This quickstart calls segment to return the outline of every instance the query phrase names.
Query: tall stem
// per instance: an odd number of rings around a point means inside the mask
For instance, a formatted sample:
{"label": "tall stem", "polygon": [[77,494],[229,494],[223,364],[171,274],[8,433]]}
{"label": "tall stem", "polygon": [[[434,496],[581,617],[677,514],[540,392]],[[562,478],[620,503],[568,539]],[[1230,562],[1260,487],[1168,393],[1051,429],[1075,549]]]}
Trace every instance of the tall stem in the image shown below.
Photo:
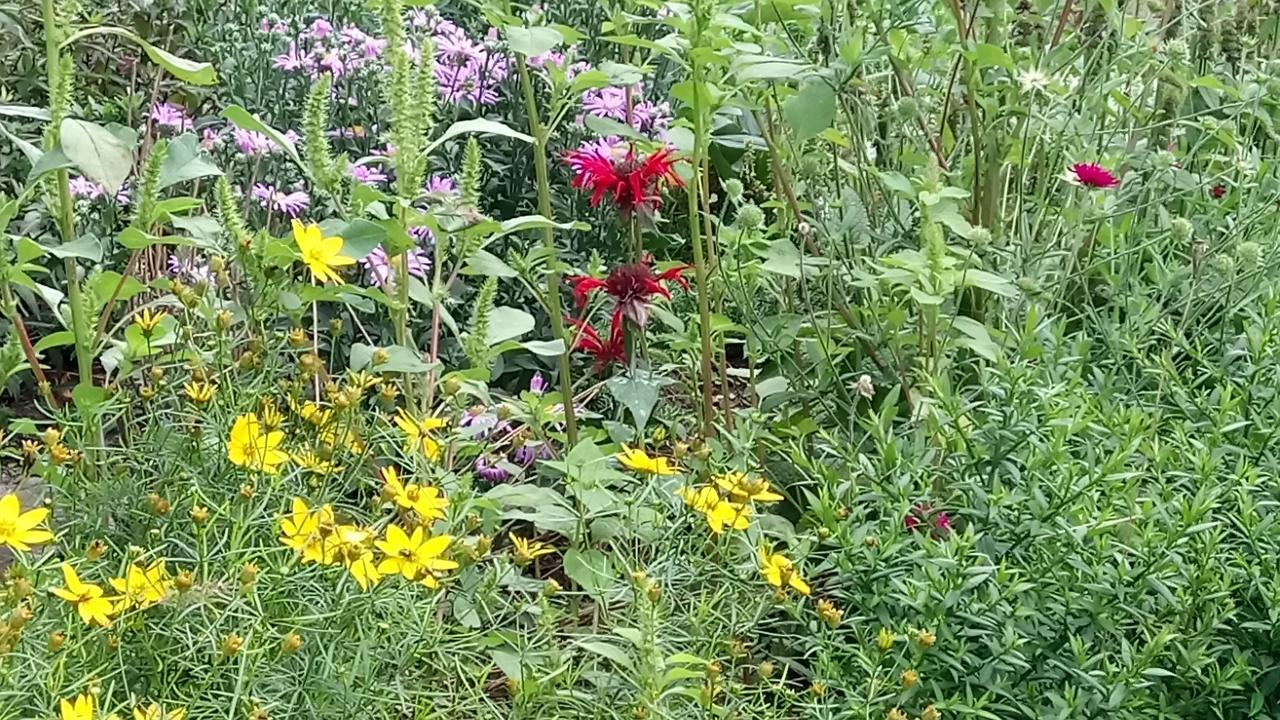
{"label": "tall stem", "polygon": [[[545,300],[551,320],[553,335],[565,345],[559,360],[560,383],[566,422],[567,446],[577,445],[577,425],[568,339],[565,332],[560,293],[561,275],[553,228],[548,225],[543,231],[543,241],[547,256]],[[534,161],[540,214],[550,221],[552,214],[547,155],[548,131],[541,119],[532,82],[524,55],[516,54],[516,60],[531,130],[534,140]]]}
{"label": "tall stem", "polygon": [[[77,264],[73,257],[66,257],[64,265],[78,373],[78,382],[93,385],[93,360]],[[58,100],[56,95],[62,84],[61,42],[62,32],[57,19],[53,0],[43,0],[42,5],[44,31],[46,43],[46,64],[51,108]],[[74,205],[69,186],[69,173],[64,169],[56,172],[54,180],[58,199],[57,225],[64,245],[75,240]],[[87,434],[95,439],[100,447],[103,443],[101,428],[93,414],[85,417]],[[48,136],[51,140],[46,150],[52,150],[58,141],[59,129],[54,126]]]}
{"label": "tall stem", "polygon": [[687,190],[690,236],[693,248],[701,342],[700,368],[702,431],[705,437],[712,437],[715,431],[714,420],[712,354],[708,270],[703,248],[700,215],[700,203],[702,176],[702,161],[705,154],[705,120],[704,115],[701,65],[695,57],[691,60],[693,81],[694,139],[692,163],[693,171]]}

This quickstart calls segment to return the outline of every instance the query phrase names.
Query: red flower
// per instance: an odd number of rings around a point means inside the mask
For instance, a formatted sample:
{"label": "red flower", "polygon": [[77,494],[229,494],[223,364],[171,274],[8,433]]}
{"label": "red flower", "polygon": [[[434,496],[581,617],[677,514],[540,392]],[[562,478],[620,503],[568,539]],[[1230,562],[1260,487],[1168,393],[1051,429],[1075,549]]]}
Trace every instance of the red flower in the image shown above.
{"label": "red flower", "polygon": [[612,201],[625,217],[638,210],[649,214],[661,205],[661,192],[666,185],[682,186],[682,181],[674,170],[675,158],[669,148],[662,148],[646,156],[638,156],[632,147],[622,159],[616,159],[601,149],[594,148],[570,151],[565,160],[574,171],[573,187],[592,191],[591,204],[597,207],[607,195],[612,195]]}
{"label": "red flower", "polygon": [[1091,188],[1110,189],[1118,187],[1120,183],[1119,179],[1109,170],[1097,164],[1091,163],[1076,163],[1070,169],[1076,183]]}
{"label": "red flower", "polygon": [[565,279],[572,284],[576,302],[580,308],[586,305],[592,293],[602,289],[616,301],[613,322],[615,333],[623,317],[631,319],[636,325],[643,327],[647,324],[650,304],[654,296],[671,297],[665,283],[672,280],[689,290],[688,280],[683,276],[692,266],[679,265],[657,274],[648,263],[636,263],[615,267],[604,280],[587,276],[572,276]]}
{"label": "red flower", "polygon": [[608,341],[603,340],[595,328],[582,319],[570,318],[570,322],[579,329],[578,338],[573,348],[586,352],[594,357],[596,361],[595,367],[598,372],[615,363],[626,365],[627,357],[624,332],[620,322],[613,325]]}
{"label": "red flower", "polygon": [[950,534],[952,526],[949,516],[945,511],[936,511],[930,503],[921,502],[914,505],[904,518],[904,524],[907,530],[913,532],[923,532],[927,530],[933,537],[940,538]]}
{"label": "red flower", "polygon": [[1221,184],[1217,184],[1211,189],[1210,193],[1214,199],[1220,199],[1227,194],[1227,190],[1225,186]]}

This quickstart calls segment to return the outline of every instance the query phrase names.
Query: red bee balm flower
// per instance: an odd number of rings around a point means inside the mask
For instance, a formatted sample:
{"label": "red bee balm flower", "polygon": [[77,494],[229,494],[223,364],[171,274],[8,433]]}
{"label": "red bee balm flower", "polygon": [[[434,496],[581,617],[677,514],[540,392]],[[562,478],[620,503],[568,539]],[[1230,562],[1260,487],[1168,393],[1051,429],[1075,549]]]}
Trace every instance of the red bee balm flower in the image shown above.
{"label": "red bee balm flower", "polygon": [[1224,197],[1227,193],[1227,189],[1223,184],[1218,184],[1213,186],[1210,192],[1213,198],[1220,199]]}
{"label": "red bee balm flower", "polygon": [[1069,181],[1086,187],[1104,189],[1110,189],[1119,187],[1120,183],[1119,179],[1109,170],[1100,165],[1092,163],[1076,163],[1070,169]]}
{"label": "red bee balm flower", "polygon": [[573,348],[591,354],[596,360],[596,370],[599,371],[614,363],[625,365],[627,361],[625,338],[621,324],[615,324],[607,341],[601,338],[597,330],[591,325],[587,324],[585,320],[570,318],[570,322],[579,328],[578,338]]}
{"label": "red bee balm flower", "polygon": [[613,322],[615,333],[621,325],[622,318],[628,318],[642,328],[647,324],[650,304],[654,296],[671,297],[665,283],[672,280],[689,290],[688,280],[682,276],[692,267],[687,265],[679,265],[657,274],[647,262],[618,266],[604,279],[582,276],[572,276],[565,279],[573,285],[574,296],[579,307],[584,307],[594,291],[602,289],[614,299],[616,304]]}
{"label": "red bee balm flower", "polygon": [[662,148],[646,156],[639,156],[631,148],[619,160],[599,149],[576,150],[567,154],[566,161],[574,171],[573,187],[592,191],[591,204],[597,207],[607,195],[612,195],[612,201],[625,217],[638,210],[649,215],[661,205],[661,192],[666,185],[682,186],[682,181],[674,170],[675,158],[669,148]]}

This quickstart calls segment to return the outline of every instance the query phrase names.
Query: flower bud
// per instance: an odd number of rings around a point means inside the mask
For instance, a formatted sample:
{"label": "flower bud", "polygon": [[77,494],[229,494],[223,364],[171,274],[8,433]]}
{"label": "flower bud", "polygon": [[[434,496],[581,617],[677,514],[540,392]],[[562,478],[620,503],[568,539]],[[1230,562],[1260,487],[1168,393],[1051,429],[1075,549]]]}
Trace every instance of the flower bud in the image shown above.
{"label": "flower bud", "polygon": [[384,348],[379,348],[372,353],[371,365],[376,366],[386,364],[390,359],[390,353]]}
{"label": "flower bud", "polygon": [[67,638],[66,632],[59,630],[50,634],[47,644],[47,648],[49,652],[58,652],[63,648],[66,642]]}
{"label": "flower bud", "polygon": [[723,188],[727,198],[736,202],[743,196],[745,188],[742,182],[736,178],[732,178],[724,181]]}
{"label": "flower bud", "polygon": [[254,585],[259,577],[260,571],[259,567],[254,562],[249,562],[242,567],[239,578],[240,583],[242,587],[248,587]]}
{"label": "flower bud", "polygon": [[757,672],[760,677],[765,680],[770,680],[775,673],[776,669],[775,665],[771,660],[762,661],[757,668]]}
{"label": "flower bud", "polygon": [[174,580],[174,585],[178,592],[183,593],[188,591],[194,586],[194,577],[191,571],[185,570],[177,575]]}
{"label": "flower bud", "polygon": [[913,669],[908,669],[902,673],[901,678],[902,685],[906,689],[910,689],[916,685],[919,680],[919,673]]}
{"label": "flower bud", "polygon": [[280,648],[282,653],[289,655],[297,653],[302,647],[304,643],[303,637],[296,632],[290,632],[282,639]]}
{"label": "flower bud", "polygon": [[210,514],[207,508],[198,505],[193,507],[190,514],[194,524],[198,526],[203,526],[210,519]]}
{"label": "flower bud", "polygon": [[171,505],[168,500],[157,493],[153,492],[148,495],[148,499],[151,510],[154,514],[162,516],[167,515],[171,510]]}
{"label": "flower bud", "polygon": [[236,655],[242,650],[244,643],[243,638],[234,632],[224,638],[220,646],[220,650],[223,655],[228,657]]}

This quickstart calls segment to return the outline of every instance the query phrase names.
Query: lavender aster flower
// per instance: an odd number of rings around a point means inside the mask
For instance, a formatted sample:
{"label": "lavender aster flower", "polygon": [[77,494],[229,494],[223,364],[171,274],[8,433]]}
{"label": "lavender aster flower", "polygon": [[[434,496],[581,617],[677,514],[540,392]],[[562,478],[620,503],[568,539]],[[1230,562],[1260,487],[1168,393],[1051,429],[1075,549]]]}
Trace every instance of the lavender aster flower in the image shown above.
{"label": "lavender aster flower", "polygon": [[200,262],[195,256],[185,259],[176,254],[170,254],[167,263],[170,274],[185,283],[194,284],[201,282],[210,282],[214,279],[207,263]]}
{"label": "lavender aster flower", "polygon": [[308,60],[304,54],[300,53],[296,42],[291,41],[286,52],[276,56],[273,61],[273,67],[288,72],[293,72],[304,69],[309,65]]}
{"label": "lavender aster flower", "polygon": [[264,134],[254,131],[235,128],[232,132],[234,142],[242,154],[250,157],[268,155],[274,147],[274,143]]}
{"label": "lavender aster flower", "polygon": [[[382,246],[378,246],[360,261],[368,273],[371,282],[380,287],[385,287],[394,282],[398,265],[392,261]],[[420,279],[425,277],[431,265],[431,260],[427,253],[420,249],[414,249],[408,250],[407,257],[408,271],[410,275]]]}
{"label": "lavender aster flower", "polygon": [[192,124],[183,107],[167,102],[153,104],[149,114],[150,119],[160,126],[174,129],[181,132],[192,129]]}
{"label": "lavender aster flower", "polygon": [[260,205],[273,211],[287,214],[291,217],[297,217],[310,206],[310,196],[305,191],[284,192],[271,185],[257,182],[252,188],[251,195]]}
{"label": "lavender aster flower", "polygon": [[220,132],[212,128],[204,128],[201,133],[200,148],[206,151],[210,151],[214,149],[219,148],[224,144],[224,140]]}
{"label": "lavender aster flower", "polygon": [[490,482],[504,482],[510,479],[511,473],[494,461],[484,456],[479,456],[474,463],[474,468],[477,474],[484,479]]}
{"label": "lavender aster flower", "polygon": [[350,175],[358,182],[365,184],[376,185],[380,185],[388,180],[388,176],[375,167],[366,165],[354,165],[350,167]]}
{"label": "lavender aster flower", "polygon": [[457,194],[458,191],[456,183],[453,179],[447,176],[437,175],[433,175],[428,181],[425,189],[428,194],[443,195],[450,195]]}
{"label": "lavender aster flower", "polygon": [[537,395],[541,395],[547,391],[549,384],[539,370],[530,380],[529,391]]}
{"label": "lavender aster flower", "polygon": [[91,200],[101,197],[105,194],[105,189],[100,185],[82,176],[75,176],[69,180],[69,188],[72,195],[79,198],[85,198]]}

